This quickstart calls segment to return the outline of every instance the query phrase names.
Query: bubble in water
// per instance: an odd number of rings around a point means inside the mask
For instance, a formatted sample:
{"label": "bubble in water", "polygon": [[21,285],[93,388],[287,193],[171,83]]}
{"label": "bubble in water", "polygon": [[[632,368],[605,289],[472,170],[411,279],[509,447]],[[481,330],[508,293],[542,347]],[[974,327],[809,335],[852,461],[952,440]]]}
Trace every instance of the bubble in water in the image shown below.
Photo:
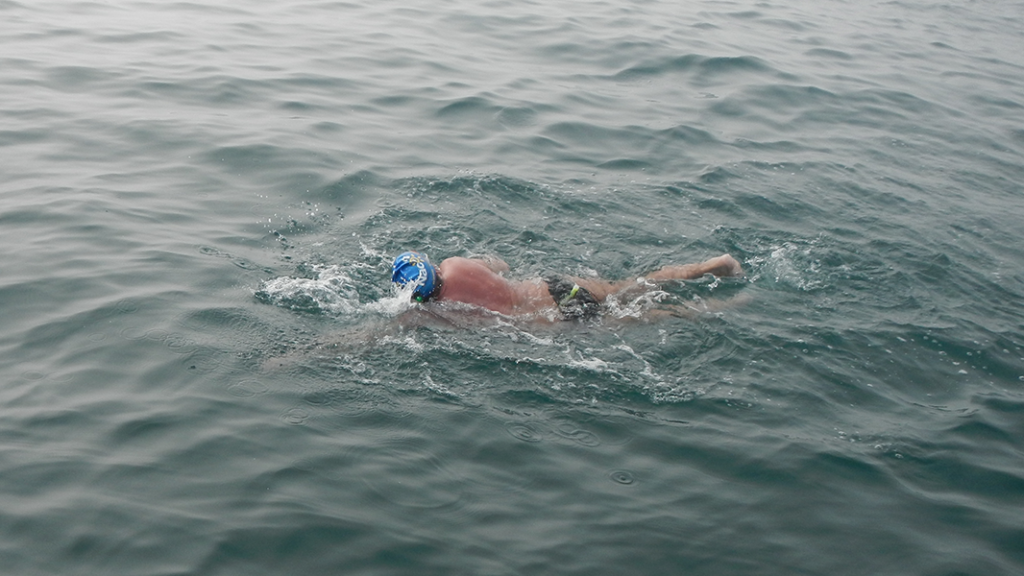
{"label": "bubble in water", "polygon": [[624,485],[630,485],[634,483],[635,479],[634,475],[628,470],[614,470],[609,473],[609,478],[616,483]]}
{"label": "bubble in water", "polygon": [[249,397],[267,392],[269,389],[266,385],[261,382],[254,380],[245,380],[228,386],[228,391],[233,395],[241,397]]}
{"label": "bubble in water", "polygon": [[186,353],[196,348],[198,344],[184,335],[179,333],[169,333],[163,340],[167,347],[179,353]]}
{"label": "bubble in water", "polygon": [[583,446],[590,447],[595,447],[601,444],[601,442],[597,435],[589,431],[578,429],[569,430],[563,429],[555,431],[561,436]]}
{"label": "bubble in water", "polygon": [[305,422],[309,417],[309,412],[300,408],[292,408],[286,412],[282,417],[287,424],[299,425]]}
{"label": "bubble in water", "polygon": [[519,440],[530,443],[534,443],[542,441],[543,437],[534,429],[528,425],[524,424],[510,424],[506,426],[506,430],[510,435]]}

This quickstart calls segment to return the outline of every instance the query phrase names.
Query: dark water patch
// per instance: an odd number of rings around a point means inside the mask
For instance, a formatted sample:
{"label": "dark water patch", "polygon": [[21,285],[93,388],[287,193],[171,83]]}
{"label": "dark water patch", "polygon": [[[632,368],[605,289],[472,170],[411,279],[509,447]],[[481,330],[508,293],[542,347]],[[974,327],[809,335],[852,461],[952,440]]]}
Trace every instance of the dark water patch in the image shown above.
{"label": "dark water patch", "polygon": [[327,122],[319,122],[312,125],[312,128],[318,132],[324,134],[336,134],[345,130],[345,125],[335,122],[325,121]]}
{"label": "dark water patch", "polygon": [[562,43],[546,43],[536,48],[540,55],[550,58],[584,61],[590,60],[593,56],[592,51],[586,45],[575,42],[564,42]]}
{"label": "dark water patch", "polygon": [[1012,432],[990,423],[981,421],[982,416],[977,413],[963,416],[967,421],[954,426],[949,432],[953,437],[961,438],[969,445],[976,445],[983,444],[989,446],[1002,445],[1009,449],[1006,453],[1012,453],[1015,442]]}
{"label": "dark water patch", "polygon": [[616,141],[635,138],[635,135],[626,130],[606,128],[586,123],[560,123],[547,126],[544,130],[548,136],[571,146],[576,146],[585,142],[598,142],[610,140]]}
{"label": "dark water patch", "polygon": [[[983,417],[984,421],[981,425],[984,437],[976,439],[972,436],[976,431],[971,428],[972,435],[967,438],[968,443],[974,445],[978,444],[977,440],[987,440],[991,438],[998,441],[991,444],[990,459],[993,465],[997,465],[1006,456],[1011,456],[1018,451],[1017,440],[1020,436],[1022,426],[1018,415],[1024,408],[1024,398],[1018,393],[1004,391],[984,393],[972,399],[974,403],[981,406],[985,413],[978,417]],[[1002,380],[1012,385],[1012,379]],[[1018,377],[1018,382],[1024,381]]]}
{"label": "dark water patch", "polygon": [[736,196],[733,201],[741,210],[745,210],[756,218],[769,218],[782,221],[793,221],[797,220],[821,218],[825,217],[826,212],[805,201],[796,195],[787,197],[777,196],[774,200],[762,195],[750,195],[742,194]]}
{"label": "dark water patch", "polygon": [[854,60],[853,56],[847,52],[824,48],[816,48],[806,51],[804,54],[808,56],[819,58],[827,58],[848,61]]}
{"label": "dark water patch", "polygon": [[[724,76],[742,72],[775,73],[778,72],[765,61],[759,58],[750,56],[743,56],[739,57],[709,57],[699,62],[699,67],[703,78],[709,80],[718,76]],[[673,62],[673,68],[677,64]]]}
{"label": "dark water patch", "polygon": [[615,160],[609,160],[596,165],[597,168],[622,171],[643,171],[653,166],[651,163],[639,160],[631,159],[617,159]]}
{"label": "dark water patch", "polygon": [[715,166],[713,167],[709,167],[700,173],[699,180],[704,184],[719,184],[732,178],[735,178],[739,176],[736,172],[731,171],[727,168],[723,166]]}
{"label": "dark water patch", "polygon": [[[352,91],[362,88],[362,84],[357,81],[347,77],[338,75],[326,75],[294,72],[279,78],[272,80],[274,85],[280,84],[304,91],[315,90],[322,94],[327,94],[345,91]],[[323,107],[316,110],[327,110],[331,108]]]}
{"label": "dark water patch", "polygon": [[386,108],[400,108],[409,106],[412,104],[420,102],[419,98],[407,95],[389,95],[372,98],[370,101],[374,105]]}
{"label": "dark water patch", "polygon": [[361,170],[348,174],[327,186],[323,187],[316,192],[316,197],[326,201],[330,201],[346,209],[353,205],[358,205],[357,201],[375,198],[383,187],[387,185],[388,180],[376,172],[369,170]]}
{"label": "dark water patch", "polygon": [[[902,479],[908,485],[907,489],[919,491],[936,501],[936,505],[927,508],[927,515],[940,526],[951,528],[966,524],[978,526],[981,532],[991,532],[986,536],[980,536],[977,544],[1015,557],[1020,554],[1012,548],[1005,548],[1005,543],[1010,541],[1009,535],[1019,533],[1020,529],[990,512],[1006,506],[1019,506],[1020,489],[1024,480],[1017,470],[1005,469],[1002,465],[985,462],[985,456],[964,457],[961,452],[951,452],[945,442],[918,440],[902,452],[905,465],[900,468]],[[949,489],[974,496],[970,502],[948,500]]]}
{"label": "dark water patch", "polygon": [[212,164],[224,164],[226,170],[234,172],[259,172],[273,170],[284,164],[283,157],[288,156],[286,152],[280,148],[272,146],[259,144],[254,145],[223,147],[207,152],[205,162]]}
{"label": "dark water patch", "polygon": [[814,86],[792,86],[776,84],[775,85],[752,87],[745,90],[746,95],[752,100],[756,101],[758,105],[766,108],[777,109],[784,107],[797,108],[801,109],[816,106],[835,106],[840,104],[842,99],[833,93]]}
{"label": "dark water patch", "polygon": [[805,32],[809,27],[804,23],[786,19],[768,18],[761,20],[760,23],[771,27],[783,30],[795,32]]}
{"label": "dark water patch", "polygon": [[[464,497],[461,479],[452,472],[446,463],[428,450],[418,449],[406,442],[385,444],[364,452],[357,452],[351,455],[360,462],[361,479],[373,496],[387,503],[407,508],[420,509],[450,508],[461,506]],[[417,479],[413,485],[408,484],[411,478]]]}
{"label": "dark water patch", "polygon": [[186,40],[186,35],[170,30],[152,30],[150,31],[138,31],[115,33],[97,34],[91,39],[97,43],[120,44],[135,44],[151,42],[170,43],[176,43]]}
{"label": "dark water patch", "polygon": [[985,114],[995,117],[1000,118],[1004,116],[1007,110],[1019,110],[1024,108],[1024,104],[1019,101],[1007,98],[983,95],[974,95],[970,100],[979,105],[980,105]]}
{"label": "dark water patch", "polygon": [[705,130],[690,126],[677,126],[658,132],[656,135],[658,139],[665,141],[683,143],[687,145],[700,146],[709,146],[721,142],[713,135]]}
{"label": "dark water patch", "polygon": [[901,91],[881,89],[876,88],[858,91],[846,94],[845,97],[851,101],[863,104],[880,104],[885,106],[878,108],[869,108],[870,111],[880,115],[893,113],[888,111],[890,107],[905,112],[915,114],[937,113],[944,110],[940,109],[937,105],[911,93]]}
{"label": "dark water patch", "polygon": [[82,66],[59,66],[48,69],[46,84],[60,91],[75,92],[85,92],[100,84],[105,84],[117,78],[117,75],[107,70]]}
{"label": "dark water patch", "polygon": [[[362,561],[347,561],[354,549],[381,554],[381,547],[398,546],[392,537],[384,537],[367,526],[341,518],[303,510],[281,513],[255,525],[223,531],[205,550],[205,559],[191,569],[216,573],[242,566],[256,573],[270,573],[275,570],[320,571],[346,563],[354,573],[365,573],[367,566],[374,566],[374,556]],[[325,556],[320,552],[325,546],[335,551]],[[288,527],[299,525],[306,526],[303,530]],[[285,552],[289,560],[283,560],[280,552]]]}
{"label": "dark water patch", "polygon": [[687,55],[661,59],[649,64],[636,65],[619,72],[610,78],[617,81],[631,81],[637,78],[656,76],[672,73],[689,73],[693,75],[692,82],[697,85],[704,86],[720,82],[725,78],[752,73],[773,75],[779,73],[761,59],[751,56],[727,57],[714,57],[689,54]]}
{"label": "dark water patch", "polygon": [[739,139],[731,143],[734,147],[765,152],[780,152],[790,154],[811,151],[811,148],[797,142],[784,140],[763,142],[756,142],[745,139]]}
{"label": "dark water patch", "polygon": [[[186,105],[221,108],[243,107],[250,108],[255,103],[263,101],[267,86],[267,82],[222,75],[215,75],[185,84],[163,80],[146,80],[138,84],[141,89],[154,95]],[[135,96],[131,91],[124,96]]]}
{"label": "dark water patch", "polygon": [[0,131],[0,146],[4,147],[43,142],[49,139],[50,134],[40,130],[4,130]]}
{"label": "dark water patch", "polygon": [[1002,414],[1007,418],[1012,418],[1018,413],[1024,410],[1024,399],[1018,395],[1015,397],[1002,394],[987,394],[976,399],[987,408],[994,411]]}
{"label": "dark water patch", "polygon": [[750,20],[759,19],[763,17],[763,13],[759,11],[747,10],[749,11],[745,11],[729,12],[724,14],[727,16],[735,19],[744,20]]}
{"label": "dark water patch", "polygon": [[184,422],[174,415],[155,415],[151,414],[130,419],[120,423],[112,429],[108,436],[108,440],[115,446],[122,449],[132,446],[160,444],[170,435],[177,432]]}
{"label": "dark water patch", "polygon": [[279,104],[279,107],[284,110],[300,113],[308,113],[316,109],[316,106],[304,102],[292,101],[287,101]]}
{"label": "dark water patch", "polygon": [[489,99],[482,97],[477,96],[473,97],[465,98],[443,105],[435,114],[446,121],[451,121],[455,120],[477,122],[485,118],[489,119],[500,112],[501,107],[496,105]]}
{"label": "dark water patch", "polygon": [[73,438],[75,434],[74,430],[78,430],[78,440],[84,440],[81,431],[86,429],[91,430],[96,428],[100,421],[97,415],[88,412],[80,409],[41,409],[37,408],[21,419],[21,425],[25,427],[27,431],[33,431],[37,434],[41,434],[51,437],[55,435],[66,435]]}
{"label": "dark water patch", "polygon": [[1012,139],[1014,143],[1020,145],[1024,145],[1024,129],[1012,128],[1007,127],[1006,130]]}
{"label": "dark water patch", "polygon": [[727,118],[741,118],[747,116],[750,110],[746,100],[742,100],[735,98],[724,98],[717,99],[709,105],[708,111],[715,116]]}
{"label": "dark water patch", "polygon": [[535,108],[531,106],[529,107],[502,107],[498,113],[498,121],[505,126],[516,128],[523,128],[533,126],[537,124],[539,115]]}

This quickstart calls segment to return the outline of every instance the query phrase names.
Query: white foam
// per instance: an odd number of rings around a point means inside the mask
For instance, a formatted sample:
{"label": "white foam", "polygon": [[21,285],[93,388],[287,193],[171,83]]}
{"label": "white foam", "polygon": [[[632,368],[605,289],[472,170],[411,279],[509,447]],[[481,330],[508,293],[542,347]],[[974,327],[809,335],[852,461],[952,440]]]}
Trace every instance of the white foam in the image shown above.
{"label": "white foam", "polygon": [[395,287],[393,295],[365,304],[363,308],[367,311],[388,317],[395,317],[415,307],[415,305],[412,301],[412,294],[414,287],[410,286],[405,288],[399,287]]}
{"label": "white foam", "polygon": [[272,304],[293,309],[309,311],[320,311],[338,314],[348,314],[357,311],[360,307],[359,297],[351,278],[337,265],[312,267],[315,274],[313,278],[300,278],[285,276],[264,281],[255,293],[258,298]]}
{"label": "white foam", "polygon": [[760,270],[751,279],[752,283],[764,277],[769,281],[778,284],[790,285],[804,291],[810,291],[820,288],[824,285],[824,281],[819,275],[819,264],[814,258],[811,247],[802,247],[790,242],[786,242],[781,245],[771,246],[769,256],[753,257],[747,261]]}
{"label": "white foam", "polygon": [[643,293],[633,299],[626,302],[621,302],[612,297],[606,299],[605,304],[609,314],[616,319],[631,318],[641,318],[645,313],[670,296],[667,292],[660,290],[650,290]]}
{"label": "white foam", "polygon": [[617,373],[616,371],[610,368],[608,362],[595,357],[590,358],[570,359],[567,366],[588,371],[603,373],[608,372]]}

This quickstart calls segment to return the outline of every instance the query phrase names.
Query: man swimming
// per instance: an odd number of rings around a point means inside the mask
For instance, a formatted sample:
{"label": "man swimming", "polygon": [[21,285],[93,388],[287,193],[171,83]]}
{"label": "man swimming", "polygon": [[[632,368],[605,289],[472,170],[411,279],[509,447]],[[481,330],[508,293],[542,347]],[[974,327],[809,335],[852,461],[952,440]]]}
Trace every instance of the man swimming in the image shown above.
{"label": "man swimming", "polygon": [[[655,290],[660,282],[698,278],[706,274],[722,277],[743,275],[739,262],[727,254],[698,263],[666,266],[641,278],[616,282],[568,276],[552,276],[522,280],[509,280],[502,275],[510,271],[508,264],[498,258],[448,258],[435,267],[423,253],[405,252],[394,259],[392,282],[410,291],[414,302],[448,302],[459,303],[505,315],[543,321],[582,320],[593,318],[606,311],[613,300],[638,297]],[[263,365],[268,368],[282,368],[311,356],[337,358],[340,351],[365,343],[376,342],[382,331],[380,326],[355,328],[332,340],[318,341],[311,347],[268,359]],[[731,307],[750,300],[741,294],[726,301],[702,300],[698,306],[672,305],[644,311],[643,316],[648,319],[669,315],[694,318],[705,312]],[[404,318],[385,329],[400,329],[440,320],[452,322],[453,318],[433,311]]]}
{"label": "man swimming", "polygon": [[413,301],[460,302],[509,316],[540,315],[565,319],[588,319],[599,315],[609,296],[622,296],[637,290],[646,291],[658,282],[699,278],[706,274],[722,277],[743,275],[742,267],[732,256],[725,254],[699,263],[667,266],[636,280],[610,281],[567,276],[553,276],[516,281],[507,279],[502,275],[510,270],[508,264],[497,258],[473,259],[458,257],[447,258],[435,267],[424,253],[405,252],[394,259],[392,282],[403,288],[412,288]]}

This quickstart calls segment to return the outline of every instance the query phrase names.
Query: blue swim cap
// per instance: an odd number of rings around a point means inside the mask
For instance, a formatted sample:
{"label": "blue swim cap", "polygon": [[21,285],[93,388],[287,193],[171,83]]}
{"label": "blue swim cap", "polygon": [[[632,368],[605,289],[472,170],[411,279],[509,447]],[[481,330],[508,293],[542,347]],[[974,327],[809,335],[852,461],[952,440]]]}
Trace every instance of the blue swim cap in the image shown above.
{"label": "blue swim cap", "polygon": [[405,252],[396,257],[393,264],[392,282],[404,287],[411,286],[415,287],[413,294],[414,298],[419,301],[427,300],[433,293],[438,285],[435,267],[430,263],[426,255],[418,252]]}

